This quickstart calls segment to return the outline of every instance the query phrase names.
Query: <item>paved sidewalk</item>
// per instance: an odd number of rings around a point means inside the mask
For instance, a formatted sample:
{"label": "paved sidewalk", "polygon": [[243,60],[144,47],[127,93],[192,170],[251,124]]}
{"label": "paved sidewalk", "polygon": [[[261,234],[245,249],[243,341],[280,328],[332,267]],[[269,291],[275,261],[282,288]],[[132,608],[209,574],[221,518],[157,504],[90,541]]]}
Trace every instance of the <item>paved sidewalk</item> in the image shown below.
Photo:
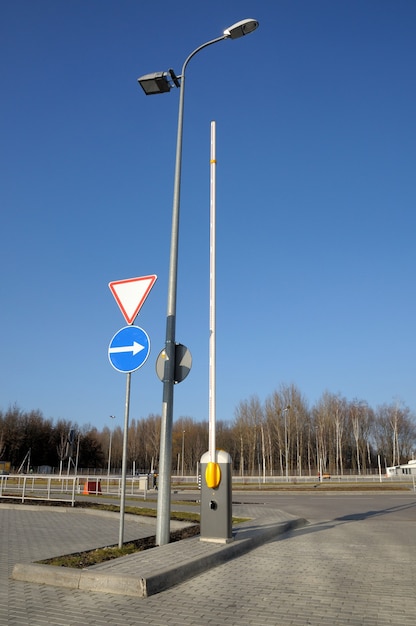
{"label": "paved sidewalk", "polygon": [[[153,549],[139,552],[83,569],[57,567],[23,561],[14,565],[11,576],[13,580],[90,591],[125,595],[137,597],[147,597],[160,592],[218,565],[243,554],[291,529],[304,526],[307,521],[279,511],[262,511],[261,518],[238,525],[233,531],[233,541],[229,543],[217,543],[201,541],[199,536]],[[60,509],[59,514],[72,526],[70,535],[74,535],[75,526],[82,526],[76,533],[76,543],[80,536],[93,526],[92,547],[106,545],[101,533],[102,520],[119,519],[117,514],[107,514],[91,509],[86,511],[90,514],[83,518],[83,509]],[[129,531],[138,537],[149,536],[155,533],[154,521],[151,517],[141,522],[141,518],[126,515],[130,526]],[[53,532],[56,527],[48,510],[43,509],[43,522],[48,526],[48,539],[51,543]],[[61,538],[63,523],[59,524],[57,541],[62,554],[68,553]],[[69,553],[82,550],[72,544],[68,547]],[[172,530],[185,523],[171,522]],[[255,515],[259,511],[253,510],[251,514]],[[126,537],[126,541],[133,537]]]}
{"label": "paved sidewalk", "polygon": [[[101,593],[12,580],[9,577],[16,563],[28,563],[59,554],[94,547],[99,543],[117,544],[119,520],[80,513],[63,514],[54,510],[42,511],[4,508],[0,502],[0,626],[224,626],[326,626],[404,626],[413,623],[416,612],[416,535],[414,531],[414,504],[409,505],[407,517],[392,524],[388,515],[347,516],[329,521],[319,521],[276,537],[244,554],[210,569],[163,592],[144,598],[108,593]],[[251,523],[252,531],[268,518],[275,525],[283,522],[279,517],[295,519],[277,510],[250,506],[233,507],[233,515],[256,514],[258,518]],[[137,537],[139,533],[154,534],[154,527],[126,519],[125,529],[126,539]],[[168,551],[195,542],[196,538],[146,552]],[[176,563],[177,554],[169,554],[169,564]]]}

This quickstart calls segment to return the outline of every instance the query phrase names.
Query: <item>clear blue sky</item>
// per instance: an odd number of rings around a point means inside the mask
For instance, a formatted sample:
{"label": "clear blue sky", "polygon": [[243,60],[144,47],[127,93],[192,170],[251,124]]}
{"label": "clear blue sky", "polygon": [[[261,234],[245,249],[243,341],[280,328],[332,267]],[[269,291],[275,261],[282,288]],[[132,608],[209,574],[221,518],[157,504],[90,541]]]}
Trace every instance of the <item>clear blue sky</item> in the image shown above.
{"label": "clear blue sky", "polygon": [[110,339],[126,324],[107,285],[109,281],[157,273],[158,278],[136,322],[150,335],[152,351],[147,363],[132,375],[131,419],[161,413],[162,385],[155,373],[155,359],[164,345],[174,163],[179,91],[147,98],[135,80],[143,74],[174,68],[178,74],[188,53],[246,16],[259,19],[260,29],[246,38],[218,43],[197,55],[188,66],[185,113],[177,322],[177,340],[191,348],[194,366],[188,378],[175,388],[174,415],[208,419],[209,275],[209,159],[211,119],[217,122],[217,419],[232,420],[236,405],[256,393],[262,402],[282,384],[296,384],[312,405],[325,390],[368,401],[373,407],[399,399],[416,410],[415,360],[416,92],[416,3],[412,0],[216,0],[210,2],[115,0],[13,0],[0,5],[1,128],[0,157],[1,293],[0,410],[16,402],[22,410],[40,409],[46,417],[107,426],[111,413],[123,421],[126,377],[110,366],[107,354]]}

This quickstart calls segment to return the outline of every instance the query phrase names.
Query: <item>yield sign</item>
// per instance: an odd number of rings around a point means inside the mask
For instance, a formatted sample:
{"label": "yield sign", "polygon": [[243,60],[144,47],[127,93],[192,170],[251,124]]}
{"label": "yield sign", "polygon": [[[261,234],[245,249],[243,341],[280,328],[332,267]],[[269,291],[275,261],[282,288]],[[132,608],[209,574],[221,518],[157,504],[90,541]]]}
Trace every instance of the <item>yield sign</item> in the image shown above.
{"label": "yield sign", "polygon": [[132,324],[137,316],[142,306],[157,278],[156,274],[147,276],[110,282],[109,287],[122,313],[128,324]]}

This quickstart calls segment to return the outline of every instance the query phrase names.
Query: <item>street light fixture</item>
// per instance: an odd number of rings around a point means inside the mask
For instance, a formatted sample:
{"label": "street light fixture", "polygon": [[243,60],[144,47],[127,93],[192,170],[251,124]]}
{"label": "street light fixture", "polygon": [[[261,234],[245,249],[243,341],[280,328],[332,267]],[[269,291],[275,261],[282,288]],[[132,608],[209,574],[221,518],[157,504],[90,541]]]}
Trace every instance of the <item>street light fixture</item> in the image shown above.
{"label": "street light fixture", "polygon": [[169,92],[173,86],[180,88],[180,81],[172,69],[169,69],[168,72],[158,72],[146,75],[138,79],[139,84],[141,85],[146,95],[151,95]]}
{"label": "street light fixture", "polygon": [[180,89],[175,167],[172,218],[170,257],[168,285],[164,373],[163,378],[163,391],[158,496],[156,535],[156,545],[163,545],[169,543],[170,537],[171,470],[172,454],[173,390],[175,384],[176,338],[176,310],[178,255],[180,197],[182,149],[185,82],[186,67],[193,56],[208,46],[226,39],[236,39],[252,32],[259,26],[258,22],[253,19],[246,19],[234,24],[224,31],[223,35],[207,42],[196,48],[185,60],[180,76],[176,75],[173,70],[144,75],[137,80],[147,96],[168,92],[174,86]]}
{"label": "street light fixture", "polygon": [[191,58],[202,49],[218,41],[225,39],[236,39],[251,33],[260,25],[255,19],[245,19],[233,25],[224,31],[223,35],[202,45],[192,52],[186,60],[183,67],[181,76],[177,76],[171,68],[166,72],[158,72],[142,76],[138,80],[146,95],[152,95],[169,92],[173,86],[179,88],[181,85],[180,79],[184,80],[184,75],[186,66]]}

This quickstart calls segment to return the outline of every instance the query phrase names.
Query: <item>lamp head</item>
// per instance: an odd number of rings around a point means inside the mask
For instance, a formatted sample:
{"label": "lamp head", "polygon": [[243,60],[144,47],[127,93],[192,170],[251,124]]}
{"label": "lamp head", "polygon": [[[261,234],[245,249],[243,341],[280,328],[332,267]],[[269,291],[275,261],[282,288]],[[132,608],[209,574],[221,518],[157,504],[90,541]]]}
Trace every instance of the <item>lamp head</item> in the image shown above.
{"label": "lamp head", "polygon": [[[169,92],[173,86],[179,88],[181,76],[177,76],[171,68],[168,72],[158,72],[145,75],[137,79],[146,95],[151,95]],[[251,19],[244,19],[234,24],[224,31],[223,36],[211,41],[196,49],[188,58],[186,64],[194,54],[206,46],[226,38],[236,39],[251,33],[258,28],[259,24],[257,20]]]}
{"label": "lamp head", "polygon": [[234,24],[228,28],[224,31],[224,35],[229,38],[234,39],[244,36],[252,32],[258,28],[259,24],[258,20],[250,19],[244,19]]}
{"label": "lamp head", "polygon": [[137,79],[139,83],[143,89],[146,95],[152,95],[156,94],[169,92],[171,88],[167,75],[167,72],[159,72],[151,74],[145,75]]}

